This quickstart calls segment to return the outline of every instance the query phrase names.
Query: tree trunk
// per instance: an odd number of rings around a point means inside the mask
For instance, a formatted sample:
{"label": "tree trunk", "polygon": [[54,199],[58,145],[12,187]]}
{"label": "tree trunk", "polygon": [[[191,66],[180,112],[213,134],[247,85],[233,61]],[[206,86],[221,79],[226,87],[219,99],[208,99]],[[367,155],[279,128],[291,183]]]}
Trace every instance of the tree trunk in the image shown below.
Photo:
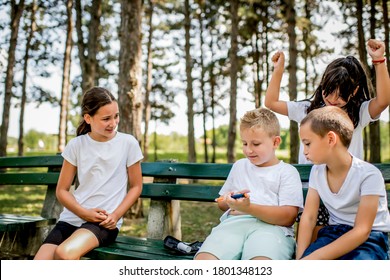
{"label": "tree trunk", "polygon": [[67,31],[65,47],[63,67],[62,86],[61,90],[60,111],[59,129],[58,138],[58,144],[57,151],[62,152],[66,144],[67,130],[68,111],[70,92],[70,79],[71,57],[71,53],[73,45],[72,35],[73,31],[72,12],[73,0],[67,0],[66,6],[67,14]]}
{"label": "tree trunk", "polygon": [[[297,100],[297,59],[298,51],[297,53],[296,34],[295,30],[296,24],[296,15],[294,7],[295,5],[295,0],[290,0],[286,1],[285,0],[286,8],[287,33],[289,38],[289,64],[288,68],[289,76],[289,96],[290,100]],[[290,121],[290,163],[298,163],[299,143],[298,126],[296,122]]]}
{"label": "tree trunk", "polygon": [[142,4],[142,0],[132,1],[121,0],[121,22],[120,31],[119,76],[119,82],[118,87],[119,95],[118,99],[121,113],[121,120],[119,124],[119,130],[131,134],[139,141],[141,140],[142,102],[142,94],[141,90],[142,80],[141,55],[141,26]]}
{"label": "tree trunk", "polygon": [[[380,127],[380,121],[377,121],[370,124],[370,162],[377,163],[381,162],[381,150]],[[375,16],[376,16],[377,11],[375,7],[378,0],[371,0],[370,5],[371,3],[370,18],[370,37],[375,39],[376,20]],[[374,85],[373,96],[376,96],[376,92],[375,73],[374,69],[372,69],[371,74],[372,81]],[[367,47],[364,45],[365,49]],[[364,46],[359,46],[362,47]]]}
{"label": "tree trunk", "polygon": [[237,122],[236,116],[237,112],[237,87],[238,65],[238,59],[237,55],[238,49],[238,18],[239,0],[230,0],[230,11],[232,24],[231,25],[231,37],[230,60],[230,78],[231,82],[230,89],[230,106],[229,111],[230,115],[229,124],[228,138],[227,157],[228,162],[231,163],[235,161],[236,154],[235,153],[236,128]]}
{"label": "tree trunk", "polygon": [[189,0],[185,0],[184,14],[185,16],[185,46],[186,68],[186,76],[187,82],[186,91],[188,106],[187,112],[188,122],[188,162],[196,162],[196,150],[195,145],[194,124],[194,111],[193,107],[194,105],[194,101],[192,85],[192,76],[191,72],[192,66],[192,61],[190,51],[190,30],[191,26],[190,9]]}
{"label": "tree trunk", "polygon": [[[266,2],[264,9],[263,7],[262,16],[262,24],[264,32],[263,31],[261,35],[262,41],[262,47],[263,51],[262,55],[263,61],[269,61],[269,53],[268,49],[269,49],[268,45],[269,39],[268,40],[269,28],[269,2]],[[268,88],[269,81],[270,79],[269,75],[270,75],[270,69],[269,63],[265,63],[265,66],[263,66],[263,72],[264,74],[263,81],[265,81],[265,87]]]}
{"label": "tree trunk", "polygon": [[[390,48],[389,50],[390,42],[390,31],[389,24],[390,26],[389,20],[388,1],[386,0],[382,0],[383,16],[383,20],[385,39],[384,38],[385,48],[385,55],[387,63],[387,68],[390,73],[390,65],[389,61],[390,55]],[[388,148],[390,145],[390,120],[388,123],[388,129],[389,139]],[[389,111],[389,120],[390,118],[390,109]],[[390,153],[389,156],[390,158]]]}
{"label": "tree trunk", "polygon": [[18,156],[22,156],[24,152],[24,119],[25,107],[27,100],[27,83],[28,69],[29,55],[31,47],[31,43],[34,36],[36,30],[36,26],[35,15],[37,10],[37,6],[35,0],[31,3],[30,20],[30,25],[27,29],[28,33],[25,50],[24,61],[23,73],[22,84],[22,93],[20,105],[19,133],[18,146]]}
{"label": "tree trunk", "polygon": [[208,163],[209,162],[207,136],[207,129],[206,125],[207,121],[207,116],[208,114],[207,109],[208,105],[207,105],[205,85],[206,81],[205,80],[206,68],[204,64],[204,55],[203,51],[204,37],[204,33],[203,18],[204,12],[203,14],[204,8],[201,2],[200,5],[200,11],[198,14],[199,25],[200,33],[199,31],[200,47],[200,62],[201,72],[200,83],[202,98],[202,114],[203,136],[204,158],[204,162]]}
{"label": "tree trunk", "polygon": [[76,0],[75,4],[76,10],[76,27],[78,39],[77,41],[80,63],[82,79],[82,89],[83,93],[89,89],[97,84],[98,74],[97,76],[98,69],[97,54],[99,42],[100,32],[100,19],[102,11],[102,0],[92,0],[92,6],[90,16],[90,21],[88,25],[89,35],[88,33],[87,43],[83,42],[85,41],[83,34],[82,25],[83,11],[80,0]]}
{"label": "tree trunk", "polygon": [[8,53],[8,62],[6,71],[5,86],[5,90],[2,119],[2,122],[0,132],[0,156],[7,156],[7,142],[9,123],[10,108],[11,104],[13,81],[14,76],[15,56],[15,52],[17,44],[18,34],[20,21],[24,8],[24,0],[20,0],[18,5],[15,2],[15,0],[11,0],[11,18],[10,27],[11,31],[9,48]]}
{"label": "tree trunk", "polygon": [[152,89],[152,71],[153,67],[152,58],[152,53],[153,53],[151,45],[152,45],[153,33],[154,29],[152,19],[153,19],[154,1],[150,0],[149,3],[149,8],[148,12],[149,20],[148,24],[149,24],[149,35],[147,46],[147,67],[145,92],[144,107],[144,130],[143,143],[144,161],[148,161],[149,139],[149,124],[151,116],[151,106],[149,98],[150,97],[150,93]]}
{"label": "tree trunk", "polygon": [[[368,85],[371,97],[375,97],[376,92],[371,81],[374,81],[373,72],[370,71],[367,60],[366,42],[364,34],[363,17],[363,12],[364,4],[362,0],[358,0],[356,3],[357,16],[358,44],[359,58],[366,73],[368,81]],[[379,122],[375,122],[369,125],[369,147],[370,151],[369,156],[369,162],[380,162],[380,150],[379,127]],[[370,36],[375,39],[375,15],[372,14],[376,7],[371,7],[370,28]]]}
{"label": "tree trunk", "polygon": [[[258,28],[259,22],[258,20],[253,28],[254,35],[253,33],[252,37],[252,41],[253,65],[252,70],[253,68],[254,86],[254,91],[255,107],[257,108],[261,106],[261,98],[262,80],[260,76],[261,68],[262,68],[260,60],[260,52],[259,41],[261,38]],[[253,14],[257,14],[258,13],[258,9],[259,9],[263,8],[257,5],[253,5]],[[262,13],[260,10],[260,14]]]}
{"label": "tree trunk", "polygon": [[262,81],[260,77],[260,71],[261,67],[260,58],[260,51],[258,42],[260,38],[259,33],[256,29],[254,36],[253,37],[253,65],[254,85],[254,86],[255,107],[258,108],[261,106],[261,95]]}
{"label": "tree trunk", "polygon": [[[121,21],[119,33],[120,43],[119,63],[118,94],[118,101],[121,114],[121,120],[119,124],[119,131],[131,134],[141,143],[142,100],[141,83],[142,85],[141,50],[141,32],[142,0],[137,0],[133,1],[121,0]],[[142,200],[138,199],[137,203],[126,213],[126,217],[134,218],[143,217]]]}
{"label": "tree trunk", "polygon": [[[364,33],[363,24],[363,2],[362,0],[358,0],[357,2],[356,0],[356,13],[357,21],[358,43],[358,48],[359,58],[365,71],[368,76],[367,77],[371,81],[369,69],[367,63],[366,46],[362,49],[359,47],[365,45]],[[369,144],[368,131],[367,133],[368,128],[367,127],[363,130],[365,130],[364,137],[364,141],[365,151],[364,160],[368,160],[368,150]],[[372,94],[372,89],[370,86],[371,83],[369,81],[368,85],[370,93],[371,96]]]}
{"label": "tree trunk", "polygon": [[[303,54],[302,54],[304,61],[304,73],[308,73],[308,69],[309,61],[311,56],[310,53],[311,53],[310,48],[310,43],[308,39],[311,32],[311,31],[308,26],[304,26],[302,31],[302,35],[304,46]],[[312,22],[310,21],[311,17],[311,13],[310,6],[308,2],[309,1],[305,1],[304,8],[305,14],[305,18],[308,22]],[[304,86],[305,98],[308,98],[309,94],[309,75],[305,74],[307,75],[304,75]]]}
{"label": "tree trunk", "polygon": [[[211,162],[214,163],[216,162],[216,145],[217,147],[216,138],[215,115],[215,107],[216,103],[215,96],[216,80],[214,72],[215,65],[215,61],[211,61],[209,68],[210,90],[211,113],[212,125],[212,153]],[[210,38],[210,42],[209,45],[211,53],[211,57],[214,57],[214,43],[213,38]]]}

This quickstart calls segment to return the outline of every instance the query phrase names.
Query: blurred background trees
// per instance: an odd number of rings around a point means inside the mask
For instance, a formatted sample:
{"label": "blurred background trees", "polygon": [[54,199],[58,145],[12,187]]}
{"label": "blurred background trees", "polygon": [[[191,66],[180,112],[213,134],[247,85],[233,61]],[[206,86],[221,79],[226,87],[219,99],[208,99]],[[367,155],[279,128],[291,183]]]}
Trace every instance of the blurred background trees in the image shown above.
{"label": "blurred background trees", "polygon": [[[0,156],[6,156],[7,152],[21,155],[31,149],[61,151],[69,138],[73,137],[79,118],[80,95],[91,86],[105,86],[118,97],[121,114],[120,130],[132,134],[139,140],[145,155],[153,155],[152,161],[158,159],[159,151],[170,149],[184,151],[187,156],[186,161],[216,162],[218,153],[224,153],[226,162],[236,161],[239,144],[237,130],[239,105],[244,101],[255,107],[262,106],[272,67],[270,56],[277,50],[282,49],[287,57],[281,95],[285,99],[297,100],[309,98],[318,84],[324,68],[337,55],[354,55],[361,61],[374,81],[372,66],[367,56],[365,42],[371,37],[384,41],[389,55],[389,1],[361,1],[277,0],[273,1],[239,0],[224,1],[184,0],[113,1],[105,0],[41,0],[0,0],[0,109],[2,113],[0,144]],[[365,132],[365,158],[373,163],[389,159],[390,123],[374,122]],[[42,131],[24,131],[24,124],[30,120],[23,110],[29,104],[39,107],[49,104],[58,109],[58,132],[53,135],[44,134],[46,122],[42,121]],[[299,142],[296,123],[290,123],[283,131],[283,149],[288,151],[287,160],[297,162]],[[177,133],[163,135],[157,133],[158,128],[173,126],[172,120],[181,110],[185,111],[186,127],[173,128]],[[10,123],[18,123],[18,135],[8,135]],[[11,116],[10,111],[15,108],[21,113]],[[225,120],[224,125],[218,125],[221,119]]]}

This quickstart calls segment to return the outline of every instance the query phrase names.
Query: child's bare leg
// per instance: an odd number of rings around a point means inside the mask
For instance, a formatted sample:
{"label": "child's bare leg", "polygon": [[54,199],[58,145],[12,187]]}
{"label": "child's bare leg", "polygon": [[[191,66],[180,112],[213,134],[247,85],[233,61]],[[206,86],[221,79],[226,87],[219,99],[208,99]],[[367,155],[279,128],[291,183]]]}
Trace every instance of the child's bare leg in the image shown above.
{"label": "child's bare leg", "polygon": [[219,259],[212,254],[204,252],[200,252],[202,253],[197,254],[195,258],[195,260],[217,260]]}
{"label": "child's bare leg", "polygon": [[57,249],[58,245],[46,243],[47,244],[43,244],[39,249],[34,258],[34,260],[53,260],[54,258],[55,250]]}
{"label": "child's bare leg", "polygon": [[255,257],[250,260],[272,260],[270,258],[262,256],[257,256],[259,257]]}
{"label": "child's bare leg", "polygon": [[63,243],[59,245],[54,255],[54,259],[65,259],[74,260],[79,259],[88,252],[93,249],[99,246],[99,242],[96,236],[90,231],[82,228],[77,230],[67,239]]}

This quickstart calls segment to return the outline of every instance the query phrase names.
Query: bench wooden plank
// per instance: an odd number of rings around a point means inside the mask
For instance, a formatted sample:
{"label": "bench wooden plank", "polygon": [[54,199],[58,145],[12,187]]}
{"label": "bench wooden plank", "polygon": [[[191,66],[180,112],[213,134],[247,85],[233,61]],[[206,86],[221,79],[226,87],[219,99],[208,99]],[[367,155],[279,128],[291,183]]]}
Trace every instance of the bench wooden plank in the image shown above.
{"label": "bench wooden plank", "polygon": [[59,176],[59,172],[46,172],[42,173],[2,173],[0,176],[0,185],[40,185],[57,184]]}
{"label": "bench wooden plank", "polygon": [[232,164],[224,164],[202,163],[181,163],[159,162],[142,162],[142,170],[143,176],[155,177],[157,174],[159,178],[181,178],[202,179],[225,180],[229,173],[231,168]]}
{"label": "bench wooden plank", "polygon": [[204,201],[213,202],[219,195],[218,193],[221,187],[221,186],[198,185],[192,184],[177,184],[155,183],[144,183],[141,197],[148,198],[158,199],[163,200],[170,200],[174,199],[179,200],[183,200]]}
{"label": "bench wooden plank", "polygon": [[55,224],[56,220],[57,219],[47,219],[42,217],[36,216],[28,216],[9,214],[0,214],[0,232],[14,231],[25,230],[30,227],[42,227]]}
{"label": "bench wooden plank", "polygon": [[61,167],[63,162],[63,160],[62,156],[58,155],[50,155],[46,156],[36,156],[14,157],[0,157],[0,168],[18,168],[39,167]]}
{"label": "bench wooden plank", "polygon": [[164,247],[162,240],[153,239],[145,238],[139,238],[127,236],[118,236],[116,242],[106,247],[97,248],[85,255],[86,258],[97,259],[122,260],[132,259],[139,260],[185,260],[192,259],[194,255],[187,255],[181,254],[175,251],[170,250]]}

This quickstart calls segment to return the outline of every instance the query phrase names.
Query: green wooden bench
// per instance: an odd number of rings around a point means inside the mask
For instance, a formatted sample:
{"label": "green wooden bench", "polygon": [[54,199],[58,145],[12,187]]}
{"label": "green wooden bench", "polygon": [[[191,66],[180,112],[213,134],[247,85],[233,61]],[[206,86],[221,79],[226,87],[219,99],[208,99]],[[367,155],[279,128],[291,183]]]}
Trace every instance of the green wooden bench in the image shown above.
{"label": "green wooden bench", "polygon": [[[213,202],[218,195],[219,190],[231,169],[232,164],[183,163],[167,162],[146,162],[141,164],[144,180],[141,198],[150,199],[150,207],[147,222],[147,237],[141,238],[126,236],[118,236],[116,242],[109,246],[97,248],[87,254],[84,258],[97,259],[120,259],[165,260],[191,259],[193,257],[179,254],[165,248],[162,241],[165,236],[172,235],[181,240],[180,200],[194,201]],[[55,222],[62,209],[55,196],[55,190],[62,162],[62,156],[37,156],[35,157],[12,157],[0,158],[0,185],[43,185],[48,186],[40,217],[29,217],[18,215],[0,214],[0,231],[2,243],[0,245],[0,258],[31,258]],[[303,183],[308,181],[311,165],[295,165],[299,172]],[[381,171],[385,179],[386,183],[390,183],[390,164],[375,164]],[[390,190],[388,190],[388,205],[390,210]]]}

